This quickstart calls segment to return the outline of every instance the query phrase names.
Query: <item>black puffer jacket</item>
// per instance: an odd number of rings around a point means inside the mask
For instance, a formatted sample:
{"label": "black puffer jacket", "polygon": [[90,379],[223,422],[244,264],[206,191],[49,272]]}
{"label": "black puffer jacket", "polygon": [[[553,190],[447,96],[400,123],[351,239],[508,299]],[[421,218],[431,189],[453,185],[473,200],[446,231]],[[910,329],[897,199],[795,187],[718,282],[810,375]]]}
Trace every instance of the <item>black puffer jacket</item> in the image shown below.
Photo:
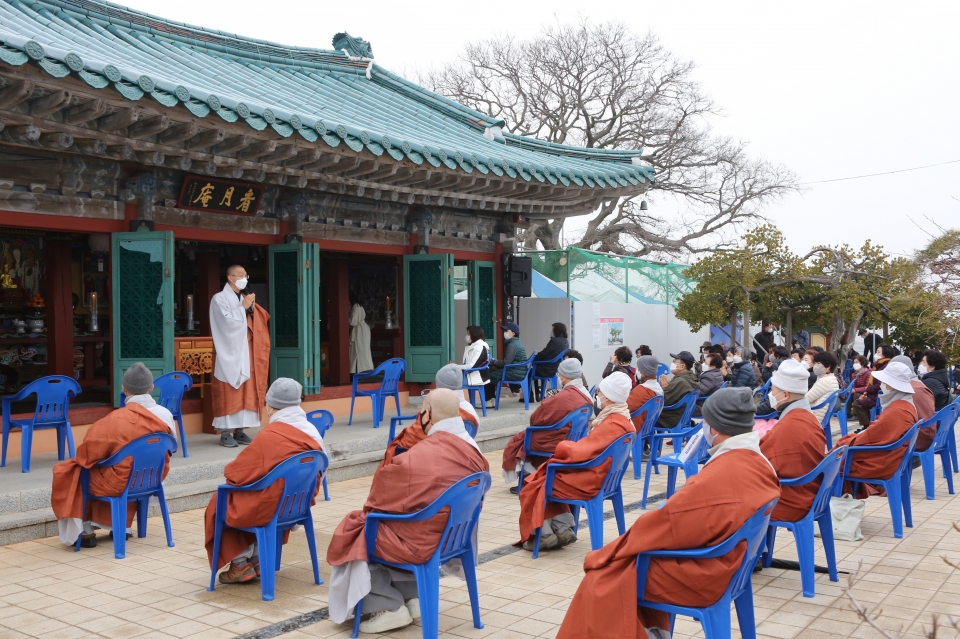
{"label": "black puffer jacket", "polygon": [[921,379],[925,386],[930,389],[934,396],[935,400],[935,410],[939,411],[950,403],[952,397],[950,389],[948,373],[946,369],[936,369],[926,373]]}

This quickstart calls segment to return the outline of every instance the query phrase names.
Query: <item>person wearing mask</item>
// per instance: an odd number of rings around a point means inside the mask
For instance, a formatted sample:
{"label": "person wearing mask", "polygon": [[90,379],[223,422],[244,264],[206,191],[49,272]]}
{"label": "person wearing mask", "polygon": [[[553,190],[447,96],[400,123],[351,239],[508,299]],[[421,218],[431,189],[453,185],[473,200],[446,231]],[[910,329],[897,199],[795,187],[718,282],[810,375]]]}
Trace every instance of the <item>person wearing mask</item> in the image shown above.
{"label": "person wearing mask", "polygon": [[859,397],[865,392],[870,382],[870,378],[872,374],[872,370],[869,365],[868,359],[862,355],[855,355],[852,367],[852,380],[854,383],[851,400],[849,404],[848,414],[848,418],[855,418],[853,407]]}
{"label": "person wearing mask", "polygon": [[[519,518],[520,540],[524,549],[532,551],[536,528],[542,528],[539,550],[543,551],[564,546],[576,541],[573,517],[567,504],[553,502],[546,504],[546,469],[552,463],[581,463],[595,458],[619,437],[636,431],[626,404],[632,388],[632,380],[626,375],[617,371],[602,380],[598,386],[594,400],[595,417],[592,421],[588,435],[577,442],[563,441],[558,444],[553,456],[539,467],[533,475],[527,476],[519,496],[521,510]],[[596,496],[602,488],[608,469],[602,465],[595,468],[555,473],[552,495],[562,499],[588,500]]]}
{"label": "person wearing mask", "polygon": [[814,362],[814,358],[818,353],[818,351],[811,349],[807,349],[803,354],[800,361],[808,369],[808,390],[813,387],[817,380],[817,375],[813,372]]}
{"label": "person wearing mask", "polygon": [[[638,410],[650,399],[657,395],[663,396],[663,390],[656,378],[656,374],[659,363],[656,357],[649,355],[638,357],[637,364],[637,373],[640,383],[633,388],[627,400],[628,409],[631,414]],[[646,412],[632,418],[637,432],[640,432],[646,417]]]}
{"label": "person wearing mask", "polygon": [[863,351],[867,357],[871,365],[876,361],[875,358],[876,352],[882,343],[882,339],[876,333],[870,333],[866,328],[861,328],[858,333],[864,344]]}
{"label": "person wearing mask", "polygon": [[[914,390],[913,400],[919,419],[925,421],[934,416],[936,412],[935,404],[936,400],[932,391],[922,382],[913,369],[912,359],[906,355],[897,355],[891,359],[889,363],[900,362],[909,368],[911,374],[910,383]],[[922,452],[926,450],[932,445],[936,435],[937,425],[933,424],[919,429],[917,441],[915,445],[915,452]]]}
{"label": "person wearing mask", "polygon": [[[666,375],[661,375],[659,382],[664,391],[664,405],[669,406],[676,403],[691,392],[700,390],[700,381],[692,370],[695,360],[692,354],[687,351],[681,351],[677,354],[671,354],[673,361],[671,368],[674,377],[668,381]],[[657,428],[672,428],[678,425],[683,413],[683,407],[670,410],[663,410],[657,422]]]}
{"label": "person wearing mask", "polygon": [[[913,399],[914,389],[911,383],[912,373],[909,366],[887,359],[883,369],[873,371],[872,379],[882,387],[883,393],[879,397],[883,410],[877,420],[867,428],[857,433],[851,433],[839,439],[835,447],[846,446],[881,446],[894,443],[902,437],[919,419]],[[895,450],[875,452],[861,451],[856,453],[849,467],[850,476],[872,478],[891,477],[896,471],[907,449],[901,447]],[[859,483],[859,493],[852,496],[861,499],[878,494],[883,489],[865,483]],[[853,494],[854,490],[850,482],[846,482],[842,492]],[[876,354],[878,358],[883,359],[880,345]]]}
{"label": "person wearing mask", "polygon": [[[815,406],[826,400],[829,395],[840,388],[835,372],[837,365],[837,358],[830,352],[821,352],[813,356],[812,372],[815,377],[815,383],[810,387],[805,396],[809,406]],[[827,408],[814,409],[813,414],[819,422],[825,417]]]}
{"label": "person wearing mask", "polygon": [[644,356],[653,356],[651,348],[647,345],[640,345],[636,350],[635,354],[638,359]]}
{"label": "person wearing mask", "polygon": [[[576,358],[568,358],[561,362],[557,373],[561,384],[561,390],[554,395],[546,398],[542,402],[530,416],[530,426],[546,426],[556,424],[581,407],[592,406],[593,400],[582,381],[582,366]],[[558,430],[542,431],[531,431],[531,448],[541,454],[525,457],[523,448],[526,430],[517,433],[504,447],[502,462],[502,475],[506,483],[511,484],[510,492],[516,494],[519,472],[523,464],[525,474],[532,475],[543,462],[553,455],[559,443],[567,439],[570,429],[569,423]]]}
{"label": "person wearing mask", "polygon": [[[485,386],[485,397],[488,402],[493,402],[495,398],[497,387],[502,383],[522,380],[526,373],[522,368],[510,368],[504,380],[503,369],[505,365],[524,362],[527,358],[526,351],[519,339],[520,327],[515,323],[511,322],[501,326],[504,339],[504,354],[502,359],[493,360],[490,366],[490,383]],[[520,386],[515,384],[511,387],[511,396],[516,397],[520,396]],[[492,406],[492,403],[488,403],[488,407]]]}
{"label": "person wearing mask", "polygon": [[761,386],[763,383],[763,377],[761,368],[758,364],[757,357],[757,353],[752,353],[750,360],[751,366],[754,372],[755,382],[754,388]]}
{"label": "person wearing mask", "polygon": [[952,401],[946,357],[940,350],[928,350],[923,353],[917,372],[920,379],[933,393],[935,400],[935,411],[941,410]]}
{"label": "person wearing mask", "polygon": [[350,332],[349,352],[350,370],[351,374],[368,371],[374,368],[371,351],[371,336],[370,329],[366,322],[365,310],[361,304],[359,298],[354,292],[349,293],[351,309],[349,318]]}
{"label": "person wearing mask", "polygon": [[773,325],[764,323],[762,331],[754,335],[753,339],[758,349],[762,352],[766,352],[769,347],[776,344],[774,336],[774,329]]}
{"label": "person wearing mask", "polygon": [[700,377],[700,397],[705,397],[710,395],[718,389],[724,382],[724,363],[720,356],[716,354],[709,354],[705,361],[705,367]]}
{"label": "person wearing mask", "polygon": [[[854,412],[862,428],[870,426],[870,411],[877,403],[878,396],[881,389],[881,384],[873,374],[865,389],[853,404]],[[877,348],[874,354],[874,362],[872,368],[873,373],[882,371],[896,354],[894,347],[882,343]]]}
{"label": "person wearing mask", "polygon": [[[778,423],[760,440],[760,448],[775,470],[779,478],[792,479],[801,477],[814,469],[824,458],[826,451],[826,437],[819,420],[810,409],[811,404],[807,399],[810,392],[806,389],[808,375],[805,367],[791,360],[784,363],[771,378],[771,388],[768,398],[772,406],[778,413]],[[820,486],[820,480],[796,487],[785,487],[771,518],[780,521],[798,521],[808,514]]]}
{"label": "person wearing mask", "polygon": [[810,346],[810,337],[809,332],[801,328],[794,336],[794,341],[800,349],[807,350]]}
{"label": "person wearing mask", "polygon": [[[790,354],[784,346],[776,346],[773,351],[773,360],[766,363],[762,371],[762,375],[764,383],[770,379],[773,373],[777,370],[781,363],[790,357]],[[795,359],[799,362],[799,357]]]}
{"label": "person wearing mask", "polygon": [[[663,503],[662,508],[645,511],[627,532],[598,550],[588,553],[584,562],[585,574],[566,613],[555,639],[640,639],[646,637],[670,637],[671,631],[669,613],[636,606],[638,576],[636,570],[636,555],[650,550],[677,550],[712,546],[731,536],[762,507],[782,494],[775,471],[761,451],[758,434],[754,430],[755,408],[751,390],[744,388],[724,388],[713,394],[704,404],[704,436],[711,447],[709,460],[699,473],[687,479],[684,487]],[[692,607],[705,607],[714,603],[722,596],[744,556],[744,543],[723,557],[692,560],[653,557],[645,577],[645,599]]]}
{"label": "person wearing mask", "polygon": [[631,350],[625,346],[620,346],[610,357],[610,359],[603,372],[601,377],[605,378],[614,372],[621,372],[627,375],[632,381],[634,387],[636,384],[636,370],[630,365],[633,357]]}
{"label": "person wearing mask", "polygon": [[[465,338],[466,345],[463,356],[461,369],[469,369],[481,367],[488,362],[490,351],[489,346],[485,341],[485,335],[483,329],[478,326],[468,326]],[[474,371],[467,374],[467,386],[479,386],[488,385],[490,378],[489,368],[481,371]]]}
{"label": "person wearing mask", "polygon": [[728,361],[728,368],[730,368],[729,385],[733,387],[744,387],[752,389],[756,387],[756,377],[752,362],[743,360],[742,355],[742,349],[737,348]]}
{"label": "person wearing mask", "polygon": [[[537,357],[533,363],[535,366],[535,375],[543,377],[551,377],[555,375],[559,366],[559,362],[551,364],[537,363],[548,361],[557,358],[561,353],[569,348],[568,334],[566,325],[560,322],[551,325],[549,340],[547,344],[542,350],[537,353]],[[535,397],[542,399],[545,388],[541,389],[535,387],[534,392]]]}

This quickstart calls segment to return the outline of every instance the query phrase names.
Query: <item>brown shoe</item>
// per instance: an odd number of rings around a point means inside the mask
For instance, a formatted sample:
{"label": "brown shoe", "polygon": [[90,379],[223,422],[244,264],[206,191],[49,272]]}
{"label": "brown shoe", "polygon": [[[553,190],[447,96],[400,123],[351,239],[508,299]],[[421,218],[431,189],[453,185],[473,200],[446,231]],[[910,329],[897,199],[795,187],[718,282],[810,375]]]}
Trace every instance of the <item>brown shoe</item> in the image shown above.
{"label": "brown shoe", "polygon": [[219,579],[222,584],[227,584],[246,583],[257,578],[257,574],[253,566],[249,562],[245,562],[239,565],[232,563],[227,570],[220,573]]}
{"label": "brown shoe", "polygon": [[253,556],[248,562],[254,569],[257,577],[260,577],[260,563],[259,556]]}

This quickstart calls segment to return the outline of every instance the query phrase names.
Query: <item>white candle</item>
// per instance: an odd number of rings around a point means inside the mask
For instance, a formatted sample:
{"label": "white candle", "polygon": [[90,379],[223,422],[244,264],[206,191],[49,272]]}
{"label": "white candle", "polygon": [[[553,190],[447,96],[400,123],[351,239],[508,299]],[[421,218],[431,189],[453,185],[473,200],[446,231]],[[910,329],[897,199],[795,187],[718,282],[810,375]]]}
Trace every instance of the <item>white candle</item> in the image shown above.
{"label": "white candle", "polygon": [[193,302],[194,298],[193,295],[187,295],[186,300],[187,313],[193,314]]}

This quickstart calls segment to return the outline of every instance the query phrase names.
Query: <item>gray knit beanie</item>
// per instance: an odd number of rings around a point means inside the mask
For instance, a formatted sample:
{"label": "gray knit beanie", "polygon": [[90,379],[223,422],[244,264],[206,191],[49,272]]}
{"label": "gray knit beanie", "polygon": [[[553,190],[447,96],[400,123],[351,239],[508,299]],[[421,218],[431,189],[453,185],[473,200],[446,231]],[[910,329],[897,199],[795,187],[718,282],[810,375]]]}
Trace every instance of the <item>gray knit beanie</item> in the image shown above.
{"label": "gray knit beanie", "polygon": [[153,376],[150,370],[141,362],[136,362],[127,369],[123,374],[122,383],[123,388],[128,395],[142,395],[150,392],[153,386]]}
{"label": "gray knit beanie", "polygon": [[557,369],[559,374],[568,379],[575,380],[581,379],[582,375],[582,364],[575,358],[571,357],[562,361],[561,361]]}
{"label": "gray knit beanie", "polygon": [[659,364],[659,360],[654,356],[648,354],[637,359],[637,371],[643,376],[652,376],[656,374]]}
{"label": "gray knit beanie", "polygon": [[916,375],[913,362],[908,356],[904,355],[900,355],[891,359],[890,363],[898,362],[903,364],[907,366],[910,371],[912,375],[912,380],[919,380],[919,377]]}
{"label": "gray knit beanie", "polygon": [[756,407],[753,401],[753,391],[745,387],[726,387],[718,390],[708,397],[701,408],[704,422],[718,432],[727,435],[733,436],[747,433],[753,430],[755,419]]}
{"label": "gray knit beanie", "polygon": [[435,377],[435,381],[437,389],[446,389],[456,391],[462,390],[462,384],[463,376],[461,368],[455,364],[447,364],[438,371]]}
{"label": "gray knit beanie", "polygon": [[273,408],[278,409],[300,405],[301,401],[302,388],[301,384],[290,378],[281,377],[275,380],[266,393],[266,404]]}

